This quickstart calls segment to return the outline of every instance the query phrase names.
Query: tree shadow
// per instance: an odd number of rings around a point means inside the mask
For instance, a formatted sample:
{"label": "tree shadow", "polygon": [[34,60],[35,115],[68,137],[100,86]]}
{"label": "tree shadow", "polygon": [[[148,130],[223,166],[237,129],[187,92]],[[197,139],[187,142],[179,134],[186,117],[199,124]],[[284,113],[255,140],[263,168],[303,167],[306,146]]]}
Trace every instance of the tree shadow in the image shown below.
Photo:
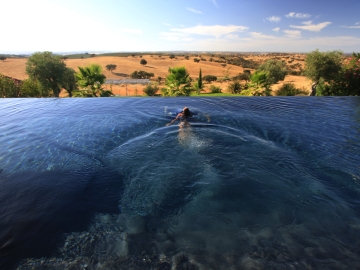
{"label": "tree shadow", "polygon": [[144,66],[147,68],[157,69],[155,68],[157,67],[148,66]]}
{"label": "tree shadow", "polygon": [[125,77],[129,77],[129,74],[121,73],[119,73],[113,72],[113,74],[118,76]]}

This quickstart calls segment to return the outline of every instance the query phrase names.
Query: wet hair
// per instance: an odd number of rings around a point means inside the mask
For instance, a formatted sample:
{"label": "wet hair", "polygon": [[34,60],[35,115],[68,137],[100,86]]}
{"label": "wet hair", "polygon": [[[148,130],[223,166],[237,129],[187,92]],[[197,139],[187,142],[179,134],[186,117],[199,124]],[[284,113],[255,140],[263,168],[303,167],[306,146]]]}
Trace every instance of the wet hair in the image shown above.
{"label": "wet hair", "polygon": [[183,111],[184,118],[185,117],[192,117],[192,113],[190,111],[186,106]]}

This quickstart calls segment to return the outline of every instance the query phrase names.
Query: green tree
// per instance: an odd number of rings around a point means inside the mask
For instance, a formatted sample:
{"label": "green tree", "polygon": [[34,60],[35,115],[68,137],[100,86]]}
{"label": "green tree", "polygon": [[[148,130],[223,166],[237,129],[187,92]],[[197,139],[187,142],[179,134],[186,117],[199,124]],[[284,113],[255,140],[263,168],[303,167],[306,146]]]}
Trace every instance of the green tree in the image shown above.
{"label": "green tree", "polygon": [[185,67],[175,67],[173,68],[169,68],[168,72],[169,72],[165,82],[166,88],[161,89],[164,96],[189,96],[191,91],[190,79],[189,75],[186,70]]}
{"label": "green tree", "polygon": [[175,57],[176,56],[172,54],[168,57],[171,59],[174,59]]}
{"label": "green tree", "polygon": [[196,91],[198,95],[200,94],[201,90],[203,90],[202,76],[202,72],[200,67],[199,76],[197,82],[194,86],[194,90]]}
{"label": "green tree", "polygon": [[76,93],[76,96],[91,96],[93,97],[102,96],[104,91],[101,87],[102,85],[105,81],[106,77],[102,73],[101,66],[96,64],[91,64],[91,65],[84,67],[78,67],[79,71],[75,74],[78,84],[82,89],[82,93]]}
{"label": "green tree", "polygon": [[75,74],[76,74],[75,70],[71,68],[67,68],[63,79],[62,86],[68,93],[70,98],[71,96],[72,98],[72,93],[77,90],[77,80]]}
{"label": "green tree", "polygon": [[129,75],[133,79],[149,79],[154,76],[154,73],[150,73],[145,71],[139,70],[141,71],[135,71]]}
{"label": "green tree", "polygon": [[260,65],[257,71],[261,72],[262,71],[267,73],[267,83],[270,84],[274,84],[281,80],[284,80],[285,76],[286,76],[288,71],[287,70],[286,63],[282,61],[271,59]]}
{"label": "green tree", "polygon": [[107,65],[106,66],[106,70],[110,71],[111,72],[112,72],[116,69],[117,65],[113,64],[109,64]]}
{"label": "green tree", "polygon": [[0,56],[0,60],[5,61],[7,58],[4,56]]}
{"label": "green tree", "polygon": [[148,62],[144,59],[141,59],[140,64],[145,66],[147,63]]}
{"label": "green tree", "polygon": [[47,52],[38,52],[33,54],[28,60],[26,64],[26,73],[34,80],[38,80],[42,84],[44,88],[52,90],[54,97],[59,97],[62,85],[63,80],[66,70],[66,65],[63,60],[61,56],[54,55],[50,52],[46,51]]}
{"label": "green tree", "polygon": [[316,90],[318,95],[335,96],[360,96],[360,54],[353,53],[351,57],[344,59],[341,69],[335,77],[332,80],[325,82],[323,78],[320,79]]}
{"label": "green tree", "polygon": [[314,82],[319,82],[320,79],[327,83],[331,82],[337,76],[341,69],[342,65],[342,57],[343,53],[340,51],[334,50],[336,51],[320,52],[319,49],[311,52],[306,55],[305,64],[305,68],[304,73],[306,77],[310,79]]}

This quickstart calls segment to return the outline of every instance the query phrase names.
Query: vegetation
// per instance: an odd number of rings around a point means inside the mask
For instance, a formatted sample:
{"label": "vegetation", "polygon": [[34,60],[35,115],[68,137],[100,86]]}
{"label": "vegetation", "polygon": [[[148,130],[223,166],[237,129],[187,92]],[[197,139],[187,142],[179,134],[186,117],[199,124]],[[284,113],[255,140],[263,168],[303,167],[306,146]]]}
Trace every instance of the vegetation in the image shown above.
{"label": "vegetation", "polygon": [[301,95],[305,95],[307,94],[306,92],[299,89],[295,87],[296,86],[292,83],[286,83],[283,85],[275,92],[276,96],[292,96]]}
{"label": "vegetation", "polygon": [[148,62],[144,59],[141,59],[140,62],[140,64],[145,66],[147,63]]}
{"label": "vegetation", "polygon": [[252,96],[270,96],[271,94],[271,90],[268,78],[268,73],[263,71],[256,71],[250,78],[250,82],[246,84],[246,86],[242,92],[241,90],[241,95]]}
{"label": "vegetation", "polygon": [[314,82],[318,82],[321,78],[323,81],[328,83],[332,81],[335,76],[340,72],[342,63],[342,52],[338,51],[320,52],[319,50],[315,50],[315,51],[308,53],[305,60],[305,68],[304,72],[305,76],[312,80]]}
{"label": "vegetation", "polygon": [[80,91],[74,92],[74,96],[81,97],[99,97],[97,96],[104,97],[112,95],[111,91],[104,90],[101,88],[103,83],[105,82],[106,77],[102,73],[101,66],[96,64],[92,64],[85,67],[78,67],[79,71],[75,74],[78,84],[82,90]]}
{"label": "vegetation", "polygon": [[228,87],[228,92],[232,93],[233,94],[238,94],[240,93],[242,89],[242,85],[237,81],[230,83]]}
{"label": "vegetation", "polygon": [[113,64],[109,64],[107,65],[106,66],[106,70],[110,71],[111,72],[112,72],[116,69],[117,65]]}
{"label": "vegetation", "polygon": [[191,91],[190,77],[185,68],[186,67],[175,67],[173,68],[169,68],[168,72],[169,72],[165,82],[166,88],[161,89],[163,96],[189,96]]}
{"label": "vegetation", "polygon": [[77,90],[77,82],[75,74],[76,74],[75,70],[74,70],[71,68],[67,68],[65,73],[64,76],[62,86],[68,93],[69,97],[72,97],[73,92]]}
{"label": "vegetation", "polygon": [[0,60],[5,61],[7,58],[4,56],[0,56]]}
{"label": "vegetation", "polygon": [[60,92],[63,84],[63,80],[67,69],[66,65],[61,57],[61,56],[54,55],[50,52],[46,51],[47,52],[38,52],[33,54],[28,60],[26,64],[26,72],[31,79],[39,81],[45,89],[52,90],[54,97],[59,97]]}
{"label": "vegetation", "polygon": [[220,87],[213,85],[211,85],[210,88],[211,93],[221,93],[222,92]]}
{"label": "vegetation", "polygon": [[37,80],[36,80],[29,78],[23,81],[20,87],[20,97],[51,97],[51,92],[47,89],[45,89],[41,83]]}
{"label": "vegetation", "polygon": [[203,77],[203,80],[207,81],[205,82],[211,83],[212,81],[216,81],[217,79],[217,77],[213,75],[207,75]]}
{"label": "vegetation", "polygon": [[266,79],[268,84],[274,84],[278,82],[279,81],[284,80],[286,75],[288,71],[287,70],[286,63],[282,61],[271,59],[267,60],[264,64],[260,65],[257,71],[261,72],[266,72],[267,74],[267,79]]}
{"label": "vegetation", "polygon": [[133,79],[151,79],[149,78],[154,77],[154,73],[150,73],[145,71],[139,70],[141,71],[135,71],[129,75]]}
{"label": "vegetation", "polygon": [[7,98],[19,97],[19,93],[20,91],[19,86],[16,81],[8,77],[4,76],[0,74],[0,97],[9,97]]}
{"label": "vegetation", "polygon": [[148,96],[153,96],[158,92],[159,88],[157,83],[151,83],[149,84],[145,87],[143,91],[144,91],[144,93]]}

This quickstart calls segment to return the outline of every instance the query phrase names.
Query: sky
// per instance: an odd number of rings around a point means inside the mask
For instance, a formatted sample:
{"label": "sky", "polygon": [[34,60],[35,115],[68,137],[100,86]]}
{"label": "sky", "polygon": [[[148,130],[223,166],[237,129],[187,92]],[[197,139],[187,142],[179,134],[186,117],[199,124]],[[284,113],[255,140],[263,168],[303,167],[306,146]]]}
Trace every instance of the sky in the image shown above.
{"label": "sky", "polygon": [[0,0],[1,13],[0,18],[1,31],[0,40],[0,53],[27,53],[43,51],[62,52],[142,52],[165,51],[202,51],[263,52],[309,52],[317,49],[321,51],[340,50],[346,53],[360,52],[360,0],[10,0]]}

